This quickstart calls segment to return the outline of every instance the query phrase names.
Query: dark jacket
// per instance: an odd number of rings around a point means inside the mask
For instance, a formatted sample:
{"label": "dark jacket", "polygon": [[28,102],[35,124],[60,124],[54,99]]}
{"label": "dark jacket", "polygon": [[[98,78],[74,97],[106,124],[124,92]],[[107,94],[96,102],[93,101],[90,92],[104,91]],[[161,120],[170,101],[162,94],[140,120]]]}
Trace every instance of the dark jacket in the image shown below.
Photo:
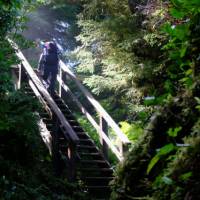
{"label": "dark jacket", "polygon": [[49,48],[45,48],[43,51],[43,52],[40,57],[39,62],[38,70],[43,71],[45,70],[43,69],[48,69],[49,71],[53,71],[57,73],[58,71],[59,63],[59,59],[58,55],[57,48],[53,46],[52,48],[49,44],[50,47]]}

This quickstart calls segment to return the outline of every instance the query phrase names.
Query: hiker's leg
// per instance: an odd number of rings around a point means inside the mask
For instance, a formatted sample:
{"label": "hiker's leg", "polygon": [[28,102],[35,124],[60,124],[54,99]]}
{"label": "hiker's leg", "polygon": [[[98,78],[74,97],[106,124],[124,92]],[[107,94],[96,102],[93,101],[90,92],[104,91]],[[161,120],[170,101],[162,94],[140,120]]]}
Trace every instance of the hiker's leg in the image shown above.
{"label": "hiker's leg", "polygon": [[50,74],[50,69],[49,71],[48,67],[45,67],[44,69],[43,80],[43,82],[42,80],[44,87],[45,85],[46,90],[49,86],[49,85],[47,81]]}
{"label": "hiker's leg", "polygon": [[53,94],[55,93],[55,86],[57,75],[58,74],[54,71],[51,71],[51,75],[50,82],[49,91],[52,95]]}
{"label": "hiker's leg", "polygon": [[50,72],[50,71],[48,67],[45,67],[44,70],[43,78],[46,82],[49,76]]}

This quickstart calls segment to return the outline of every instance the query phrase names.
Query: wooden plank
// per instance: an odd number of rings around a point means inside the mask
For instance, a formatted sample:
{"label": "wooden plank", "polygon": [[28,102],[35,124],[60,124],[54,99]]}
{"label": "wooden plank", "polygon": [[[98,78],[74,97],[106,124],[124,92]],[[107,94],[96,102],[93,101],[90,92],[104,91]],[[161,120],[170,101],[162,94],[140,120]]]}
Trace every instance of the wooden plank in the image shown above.
{"label": "wooden plank", "polygon": [[96,101],[92,95],[82,84],[78,79],[75,74],[71,71],[67,65],[65,65],[63,61],[60,61],[60,66],[64,72],[65,72],[69,75],[71,79],[73,79],[79,88],[83,93],[92,105],[93,105],[97,112],[99,112],[102,117],[103,115],[103,117],[111,128],[112,128],[123,143],[130,143],[130,142],[126,135],[122,132],[118,126],[110,116],[99,103],[99,102]]}
{"label": "wooden plank", "polygon": [[[21,66],[19,63],[18,65],[14,65],[11,67],[11,71],[15,87],[16,91],[17,90],[21,88]],[[17,69],[18,73],[16,75],[16,71]]]}
{"label": "wooden plank", "polygon": [[[61,98],[62,96],[62,86],[60,82],[59,84],[59,88],[58,93]],[[60,67],[59,71],[59,75],[62,79],[62,69]]]}
{"label": "wooden plank", "polygon": [[19,73],[18,82],[18,89],[22,88],[21,87],[21,78],[22,72],[21,65],[18,65],[19,69]]}
{"label": "wooden plank", "polygon": [[123,157],[122,153],[120,153],[120,152],[112,143],[106,134],[96,122],[90,114],[84,107],[71,91],[67,85],[65,85],[65,83],[61,80],[59,76],[57,76],[57,79],[58,81],[62,86],[65,91],[69,93],[72,98],[76,103],[78,107],[79,107],[81,111],[87,118],[96,130],[100,137],[102,137],[102,138],[107,144],[116,156],[120,161],[124,158]]}
{"label": "wooden plank", "polygon": [[[108,126],[106,122],[102,116],[100,114],[99,119],[99,121],[101,132],[103,131],[108,137]],[[107,161],[108,159],[108,146],[103,139],[103,138],[101,135],[100,141],[102,145],[102,151],[104,156]]]}
{"label": "wooden plank", "polygon": [[18,80],[19,82],[18,77],[15,72],[15,68],[13,66],[11,70],[12,77],[13,83],[14,81],[14,86],[15,90],[16,90],[20,89],[18,87]]}
{"label": "wooden plank", "polygon": [[70,125],[61,111],[58,107],[55,102],[45,88],[38,77],[37,76],[32,68],[18,47],[14,42],[9,39],[8,40],[13,47],[15,50],[16,48],[16,54],[21,61],[26,71],[37,88],[42,94],[46,100],[49,104],[51,108],[54,112],[58,118],[61,124],[65,129],[69,135],[70,139],[75,143],[77,143],[79,142],[79,138],[78,137]]}

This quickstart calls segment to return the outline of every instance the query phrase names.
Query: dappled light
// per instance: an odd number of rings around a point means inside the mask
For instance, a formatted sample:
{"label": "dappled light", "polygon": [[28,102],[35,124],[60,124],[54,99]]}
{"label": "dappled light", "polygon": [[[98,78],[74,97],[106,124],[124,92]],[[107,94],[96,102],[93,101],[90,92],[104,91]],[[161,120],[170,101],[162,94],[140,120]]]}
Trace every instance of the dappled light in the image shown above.
{"label": "dappled light", "polygon": [[0,0],[0,136],[0,200],[25,200],[29,199],[40,200],[130,200],[134,199],[153,200],[200,200],[200,96],[200,53],[200,0],[38,0],[18,0],[8,1]]}

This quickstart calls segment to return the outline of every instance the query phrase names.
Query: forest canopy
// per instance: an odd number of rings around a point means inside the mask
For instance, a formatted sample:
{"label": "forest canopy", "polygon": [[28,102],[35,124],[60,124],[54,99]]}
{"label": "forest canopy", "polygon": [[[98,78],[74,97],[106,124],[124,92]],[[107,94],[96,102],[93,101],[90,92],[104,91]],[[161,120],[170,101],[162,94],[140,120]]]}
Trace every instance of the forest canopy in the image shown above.
{"label": "forest canopy", "polygon": [[74,53],[81,63],[77,69],[77,73],[82,77],[84,82],[107,108],[111,114],[120,124],[134,144],[123,163],[118,166],[115,179],[112,183],[113,190],[111,199],[196,199],[200,198],[199,187],[200,175],[198,171],[199,165],[199,102],[199,72],[200,56],[199,52],[200,40],[200,2],[196,0],[181,0],[161,1],[157,0],[119,1],[110,0],[94,1],[83,0],[83,10],[77,19],[82,32],[77,38],[81,45]]}

